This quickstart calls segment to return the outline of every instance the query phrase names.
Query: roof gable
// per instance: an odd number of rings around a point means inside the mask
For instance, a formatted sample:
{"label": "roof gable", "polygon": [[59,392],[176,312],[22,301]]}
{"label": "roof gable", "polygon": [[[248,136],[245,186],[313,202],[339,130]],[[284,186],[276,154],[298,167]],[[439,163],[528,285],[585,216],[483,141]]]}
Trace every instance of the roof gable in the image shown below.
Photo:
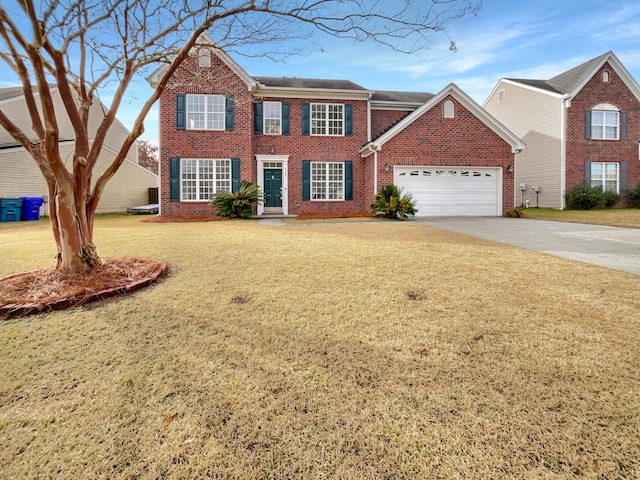
{"label": "roof gable", "polygon": [[368,156],[375,151],[381,150],[384,144],[394,137],[449,95],[453,97],[468,110],[511,146],[514,153],[525,149],[526,145],[517,137],[480,106],[456,85],[452,83],[402,120],[392,128],[365,146],[360,151],[362,157]]}
{"label": "roof gable", "polygon": [[544,92],[556,95],[560,94],[572,98],[576,96],[593,76],[607,63],[611,66],[640,102],[640,87],[636,81],[612,51],[610,51],[599,56],[558,75],[548,80],[520,79],[508,78],[503,80],[540,90]]}

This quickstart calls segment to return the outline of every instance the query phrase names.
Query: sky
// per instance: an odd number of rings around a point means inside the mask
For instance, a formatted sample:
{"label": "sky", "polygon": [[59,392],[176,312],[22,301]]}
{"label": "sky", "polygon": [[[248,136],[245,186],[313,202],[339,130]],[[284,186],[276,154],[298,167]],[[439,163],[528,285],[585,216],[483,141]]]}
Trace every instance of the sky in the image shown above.
{"label": "sky", "polygon": [[[283,63],[264,58],[248,58],[232,53],[232,57],[249,75],[350,80],[370,90],[396,90],[437,93],[453,82],[482,106],[500,78],[548,79],[608,51],[613,51],[635,79],[640,82],[640,2],[634,0],[484,0],[477,16],[469,14],[448,24],[447,34],[434,34],[428,49],[419,55],[407,55],[387,48],[328,37],[318,38],[305,56],[293,56]],[[118,118],[128,129],[149,91],[148,83],[141,79],[118,113]],[[145,121],[145,132],[141,138],[158,144],[158,112],[155,106]],[[455,41],[458,49],[455,53],[449,50],[450,39]]]}

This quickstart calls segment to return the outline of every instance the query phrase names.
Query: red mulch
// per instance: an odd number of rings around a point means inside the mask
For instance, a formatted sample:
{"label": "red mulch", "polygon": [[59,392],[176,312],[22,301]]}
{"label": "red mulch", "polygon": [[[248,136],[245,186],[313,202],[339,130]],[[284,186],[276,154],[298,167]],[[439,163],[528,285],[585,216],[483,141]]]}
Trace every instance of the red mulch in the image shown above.
{"label": "red mulch", "polygon": [[159,277],[167,272],[167,265],[159,261],[127,257],[118,259],[105,259],[100,266],[89,272],[80,274],[62,274],[53,268],[43,269],[21,273],[0,279],[0,317],[13,317],[68,308],[75,306],[103,300],[118,295],[130,293],[146,287],[157,281]]}

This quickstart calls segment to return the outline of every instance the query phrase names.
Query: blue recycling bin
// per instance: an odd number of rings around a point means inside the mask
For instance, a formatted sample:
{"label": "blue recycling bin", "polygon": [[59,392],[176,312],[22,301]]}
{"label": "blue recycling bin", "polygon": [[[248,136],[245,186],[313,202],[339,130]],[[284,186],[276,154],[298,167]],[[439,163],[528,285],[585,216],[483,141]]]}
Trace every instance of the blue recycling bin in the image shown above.
{"label": "blue recycling bin", "polygon": [[24,221],[39,220],[40,216],[40,208],[43,203],[43,197],[19,197],[22,201],[20,219]]}
{"label": "blue recycling bin", "polygon": [[0,222],[5,222],[20,221],[21,213],[22,199],[6,198],[0,198]]}

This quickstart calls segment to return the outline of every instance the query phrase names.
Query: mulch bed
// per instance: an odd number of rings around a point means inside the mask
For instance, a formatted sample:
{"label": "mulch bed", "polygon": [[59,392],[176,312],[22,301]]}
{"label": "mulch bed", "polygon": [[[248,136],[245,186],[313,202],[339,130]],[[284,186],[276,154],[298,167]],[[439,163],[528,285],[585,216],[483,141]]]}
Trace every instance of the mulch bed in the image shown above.
{"label": "mulch bed", "polygon": [[0,318],[11,318],[63,309],[108,299],[117,296],[131,293],[151,285],[168,272],[167,264],[159,261],[127,257],[118,259],[105,259],[101,265],[90,272],[79,274],[62,274],[54,268],[42,269],[16,274],[0,279]]}
{"label": "mulch bed", "polygon": [[[230,218],[211,215],[190,215],[162,216],[158,215],[144,219],[142,222],[149,223],[162,223],[185,222],[204,222],[228,220],[234,220]],[[345,212],[341,213],[327,212],[322,212],[300,213],[295,216],[296,220],[330,219],[333,218],[351,218],[376,217],[376,215],[367,211],[359,211],[355,212]]]}

